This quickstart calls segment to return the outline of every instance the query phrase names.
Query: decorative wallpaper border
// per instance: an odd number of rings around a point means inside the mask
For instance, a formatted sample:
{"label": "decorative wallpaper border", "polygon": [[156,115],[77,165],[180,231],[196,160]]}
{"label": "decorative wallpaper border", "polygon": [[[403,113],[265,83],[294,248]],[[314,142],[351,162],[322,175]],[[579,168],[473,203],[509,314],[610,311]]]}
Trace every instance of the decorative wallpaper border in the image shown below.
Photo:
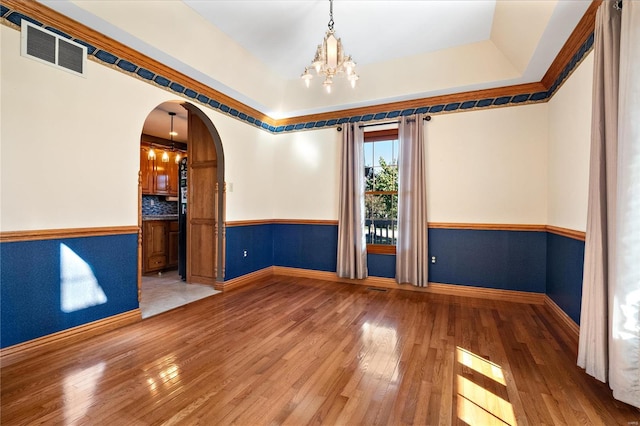
{"label": "decorative wallpaper border", "polygon": [[[4,2],[16,4],[13,9],[0,4],[0,15],[2,23],[20,31],[22,19],[86,46],[88,57],[97,62],[176,94],[189,100],[211,108],[239,120],[272,133],[290,132],[331,127],[348,123],[375,121],[419,114],[439,114],[545,102],[549,100],[592,48],[594,39],[592,24],[590,34],[571,58],[547,91],[541,83],[536,83],[505,87],[501,90],[491,89],[461,93],[455,95],[441,96],[364,108],[368,113],[357,114],[358,108],[321,114],[278,120],[265,117],[261,120],[246,112],[253,110],[242,103],[235,108],[224,103],[223,95],[210,88],[207,93],[190,86],[179,78],[172,78],[154,70],[137,64],[135,58],[126,58],[94,45],[80,38],[76,38],[55,27],[44,24],[36,19],[19,11],[20,2]],[[55,13],[38,3],[39,8],[49,13]],[[504,91],[516,94],[490,95]],[[443,102],[443,99],[456,99],[450,102]],[[210,95],[217,92],[218,99]],[[582,20],[574,32],[583,24]],[[585,16],[593,9],[592,6]]]}

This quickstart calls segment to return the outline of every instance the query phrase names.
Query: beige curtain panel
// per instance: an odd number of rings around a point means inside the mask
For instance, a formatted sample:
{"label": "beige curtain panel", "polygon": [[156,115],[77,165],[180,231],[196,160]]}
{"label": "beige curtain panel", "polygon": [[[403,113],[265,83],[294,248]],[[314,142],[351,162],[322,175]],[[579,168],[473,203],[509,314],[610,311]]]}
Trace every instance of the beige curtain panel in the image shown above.
{"label": "beige curtain panel", "polygon": [[340,190],[338,232],[337,267],[337,275],[344,278],[357,279],[363,279],[368,277],[366,243],[364,232],[365,219],[364,200],[365,185],[364,180],[364,135],[362,130],[358,125],[346,124],[343,130],[343,135],[341,156]]}
{"label": "beige curtain panel", "polygon": [[640,3],[624,0],[621,11],[610,1],[604,1],[597,11],[594,44],[594,72],[589,196],[581,311],[578,363],[589,374],[604,382],[608,381],[615,398],[640,408],[640,268],[638,264],[640,260],[640,80],[637,73],[640,68]]}
{"label": "beige curtain panel", "polygon": [[415,286],[424,287],[428,286],[428,251],[427,218],[426,160],[424,130],[424,115],[416,115],[414,118],[403,117],[399,125],[398,192],[398,234],[396,250],[396,282],[401,283],[409,283]]}

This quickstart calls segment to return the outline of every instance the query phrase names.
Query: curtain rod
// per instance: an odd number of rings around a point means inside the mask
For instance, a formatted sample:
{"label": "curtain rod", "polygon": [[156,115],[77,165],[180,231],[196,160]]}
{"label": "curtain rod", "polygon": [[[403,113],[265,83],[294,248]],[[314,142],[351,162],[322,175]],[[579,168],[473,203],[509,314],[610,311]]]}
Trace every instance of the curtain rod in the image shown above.
{"label": "curtain rod", "polygon": [[[394,120],[396,121],[385,122],[381,122],[369,124],[364,124],[359,126],[359,128],[363,128],[377,126],[383,125],[396,123],[400,123],[400,120]],[[422,119],[426,121],[431,121],[431,116],[426,116]],[[411,118],[406,121],[415,121],[415,118]]]}
{"label": "curtain rod", "polygon": [[[376,122],[378,123],[365,124],[359,125],[359,128],[371,127],[385,125],[397,123],[400,123],[400,120],[393,120],[395,121]],[[428,115],[423,118],[424,121],[430,121],[432,117]],[[338,126],[336,131],[340,131],[342,130],[342,126]],[[411,118],[407,120],[410,121],[415,121],[415,118],[411,119]]]}

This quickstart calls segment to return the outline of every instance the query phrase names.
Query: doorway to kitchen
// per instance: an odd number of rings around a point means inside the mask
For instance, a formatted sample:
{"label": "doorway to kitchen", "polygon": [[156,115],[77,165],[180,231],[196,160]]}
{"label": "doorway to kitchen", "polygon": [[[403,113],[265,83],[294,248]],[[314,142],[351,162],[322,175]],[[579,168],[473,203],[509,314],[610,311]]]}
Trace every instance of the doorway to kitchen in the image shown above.
{"label": "doorway to kitchen", "polygon": [[224,181],[224,159],[220,137],[209,118],[195,106],[181,101],[171,101],[160,104],[148,115],[143,127],[140,145],[139,224],[141,229],[139,241],[139,278],[138,283],[140,307],[143,319],[217,293],[214,287],[216,281],[222,281],[224,274],[224,241],[219,236],[224,234],[224,185],[217,184]]}

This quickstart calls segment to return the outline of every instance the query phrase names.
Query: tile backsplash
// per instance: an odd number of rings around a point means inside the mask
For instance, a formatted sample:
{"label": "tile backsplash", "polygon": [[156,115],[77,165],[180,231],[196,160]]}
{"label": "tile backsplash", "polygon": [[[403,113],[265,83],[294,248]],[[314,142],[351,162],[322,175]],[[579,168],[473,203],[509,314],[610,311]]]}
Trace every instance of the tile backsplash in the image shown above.
{"label": "tile backsplash", "polygon": [[156,196],[150,195],[142,195],[142,216],[151,215],[178,215],[178,201],[165,201],[165,197]]}

